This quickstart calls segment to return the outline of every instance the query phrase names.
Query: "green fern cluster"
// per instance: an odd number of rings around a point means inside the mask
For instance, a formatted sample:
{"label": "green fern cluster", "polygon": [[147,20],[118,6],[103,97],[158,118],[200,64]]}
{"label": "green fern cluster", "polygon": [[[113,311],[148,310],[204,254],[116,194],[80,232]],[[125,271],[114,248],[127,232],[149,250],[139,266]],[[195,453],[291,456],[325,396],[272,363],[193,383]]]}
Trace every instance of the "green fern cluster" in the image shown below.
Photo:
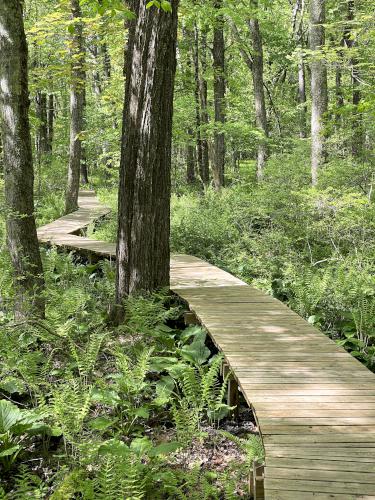
{"label": "green fern cluster", "polygon": [[222,356],[218,355],[213,358],[208,366],[197,366],[185,365],[180,367],[179,375],[177,379],[178,391],[177,401],[173,404],[172,413],[178,437],[187,445],[191,440],[195,433],[199,432],[200,426],[203,420],[207,419],[210,423],[217,422],[228,414],[230,410],[229,406],[223,403],[226,391],[229,375],[222,383],[219,378],[220,370],[223,360]]}

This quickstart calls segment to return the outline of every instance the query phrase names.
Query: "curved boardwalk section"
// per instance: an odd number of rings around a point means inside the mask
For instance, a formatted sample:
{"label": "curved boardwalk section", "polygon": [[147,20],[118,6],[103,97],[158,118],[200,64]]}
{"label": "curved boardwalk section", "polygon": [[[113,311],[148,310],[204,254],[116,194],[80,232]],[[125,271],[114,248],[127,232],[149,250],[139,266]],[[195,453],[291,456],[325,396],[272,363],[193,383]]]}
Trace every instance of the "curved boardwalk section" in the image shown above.
{"label": "curved boardwalk section", "polygon": [[[192,256],[178,255],[171,258],[171,288],[188,303],[190,308],[206,328],[218,349],[223,353],[244,396],[253,409],[263,438],[266,455],[264,478],[265,498],[274,500],[343,499],[375,499],[375,375],[336,344],[280,302],[218,268]],[[106,258],[115,258],[115,245],[74,236],[97,218],[109,212],[102,208],[92,192],[81,193],[80,203],[81,208],[76,212],[40,229],[38,233],[41,241],[88,252]]]}

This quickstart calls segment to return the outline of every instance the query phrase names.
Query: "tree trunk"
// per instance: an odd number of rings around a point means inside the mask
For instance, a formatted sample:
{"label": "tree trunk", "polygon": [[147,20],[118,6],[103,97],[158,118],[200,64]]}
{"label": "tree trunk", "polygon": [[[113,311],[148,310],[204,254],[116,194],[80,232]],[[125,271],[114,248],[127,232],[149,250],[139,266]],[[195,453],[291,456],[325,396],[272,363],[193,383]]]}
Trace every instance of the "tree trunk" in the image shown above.
{"label": "tree trunk", "polygon": [[54,119],[55,115],[54,104],[54,95],[49,93],[48,98],[47,120],[47,148],[49,153],[52,153],[53,148],[54,126]]}
{"label": "tree trunk", "polygon": [[311,64],[311,92],[312,102],[311,125],[311,139],[312,143],[311,156],[311,162],[312,182],[313,186],[317,185],[318,179],[318,173],[325,161],[325,140],[323,130],[323,120],[328,108],[327,68],[325,62],[316,56],[325,42],[325,29],[323,25],[325,22],[325,0],[311,0],[310,31],[310,50],[313,52]]}
{"label": "tree trunk", "polygon": [[80,175],[80,169],[82,150],[82,139],[84,107],[85,75],[85,68],[84,70],[85,58],[83,34],[82,14],[79,0],[71,0],[72,19],[74,20],[74,31],[71,51],[72,65],[71,74],[72,80],[71,84],[70,107],[71,122],[70,129],[70,141],[69,158],[68,179],[65,202],[65,212],[69,213],[78,209],[78,199]]}
{"label": "tree trunk", "polygon": [[[357,158],[363,152],[365,139],[362,123],[362,118],[359,109],[359,105],[361,101],[360,80],[360,73],[358,65],[358,61],[356,57],[352,56],[350,59],[352,87],[352,99],[354,115],[352,125],[352,155]],[[347,18],[349,24],[344,33],[344,38],[346,46],[351,50],[355,49],[356,43],[352,35],[352,31],[351,29],[352,23],[355,19],[355,0],[347,0]]]}
{"label": "tree trunk", "polygon": [[[198,54],[198,62],[200,54],[201,65],[201,69],[198,75],[199,79],[199,94],[200,98],[201,120],[202,126],[207,128],[209,123],[208,106],[208,87],[206,78],[207,62],[207,34],[204,30],[201,35],[201,39],[200,50]],[[202,170],[204,173],[204,183],[209,184],[209,148],[207,136],[207,132],[203,130],[202,137]],[[196,37],[199,37],[199,33],[196,26]]]}
{"label": "tree trunk", "polygon": [[305,66],[302,54],[300,60],[298,67],[298,93],[300,110],[299,112],[300,132],[299,134],[302,139],[307,137],[307,133],[306,129],[307,123],[307,110],[306,89]]}
{"label": "tree trunk", "polygon": [[204,145],[201,132],[201,112],[200,89],[200,79],[199,56],[199,39],[197,26],[195,27],[194,34],[194,42],[192,45],[192,52],[194,67],[194,73],[195,87],[194,94],[195,98],[196,128],[197,156],[199,173],[203,184],[207,185],[209,181],[209,173],[204,160]]}
{"label": "tree trunk", "polygon": [[28,115],[29,107],[28,78],[28,53],[23,21],[22,3],[11,0],[1,0],[0,8],[0,111],[4,156],[4,169],[7,240],[14,271],[15,301],[15,315],[17,319],[33,316],[44,317],[44,300],[41,295],[44,288],[44,280],[38,243],[34,213],[33,184],[34,180],[30,128]]}
{"label": "tree trunk", "polygon": [[[174,79],[176,68],[176,49],[178,0],[171,0],[172,9],[171,13],[155,8],[146,9],[146,2],[132,1],[130,6],[136,15],[136,19],[129,22],[129,33],[126,63],[126,84],[123,123],[122,152],[120,168],[119,208],[116,277],[116,305],[121,306],[127,295],[148,292],[165,287],[169,287],[170,265],[170,248],[169,244],[170,230],[171,154]],[[121,321],[124,313],[122,307],[117,307],[113,320]]]}
{"label": "tree trunk", "polygon": [[195,184],[196,180],[195,175],[195,167],[196,163],[195,154],[194,139],[194,135],[193,130],[189,129],[188,134],[190,140],[186,147],[186,179],[188,184]]}
{"label": "tree trunk", "polygon": [[298,66],[298,93],[299,115],[299,134],[302,139],[307,137],[307,111],[306,88],[305,65],[303,50],[304,50],[303,22],[304,14],[304,7],[305,3],[304,0],[296,0],[293,10],[293,30],[296,44],[300,52]]}
{"label": "tree trunk", "polygon": [[36,115],[39,121],[37,130],[36,139],[36,146],[38,157],[40,158],[48,152],[48,138],[47,115],[47,96],[45,92],[38,91],[35,98],[36,106]]}
{"label": "tree trunk", "polygon": [[224,186],[225,162],[225,155],[226,151],[224,126],[225,122],[225,95],[226,91],[225,72],[225,51],[224,28],[224,18],[220,11],[222,8],[222,0],[214,0],[214,6],[217,12],[214,28],[213,49],[214,90],[215,123],[214,144],[214,161],[212,166],[215,189],[219,190]]}
{"label": "tree trunk", "polygon": [[268,153],[267,149],[268,128],[266,107],[264,89],[264,73],[263,50],[262,36],[261,35],[258,19],[254,17],[255,18],[249,20],[249,27],[252,41],[253,51],[253,58],[252,71],[254,92],[256,120],[257,128],[261,130],[263,135],[263,139],[261,139],[258,146],[257,165],[257,176],[258,180],[262,180],[264,175],[264,168]]}

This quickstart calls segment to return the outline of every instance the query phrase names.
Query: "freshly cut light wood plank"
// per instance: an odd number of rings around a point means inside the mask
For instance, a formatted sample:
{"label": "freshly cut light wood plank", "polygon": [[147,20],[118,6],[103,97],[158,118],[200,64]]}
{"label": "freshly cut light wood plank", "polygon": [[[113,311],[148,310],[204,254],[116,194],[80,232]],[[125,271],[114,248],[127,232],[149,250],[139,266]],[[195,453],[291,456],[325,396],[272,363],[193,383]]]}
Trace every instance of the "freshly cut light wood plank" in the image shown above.
{"label": "freshly cut light wood plank", "polygon": [[299,492],[306,492],[331,493],[345,495],[350,494],[371,495],[375,495],[375,486],[372,484],[367,484],[343,481],[338,482],[328,481],[323,481],[293,480],[277,478],[265,478],[265,490],[272,489],[277,491],[284,490]]}
{"label": "freshly cut light wood plank", "polygon": [[311,459],[272,457],[267,457],[267,471],[271,468],[279,468],[277,467],[292,469],[305,469],[313,471],[317,470],[330,471],[338,471],[375,473],[375,462],[367,462],[332,460],[328,460],[323,457],[320,459]]}

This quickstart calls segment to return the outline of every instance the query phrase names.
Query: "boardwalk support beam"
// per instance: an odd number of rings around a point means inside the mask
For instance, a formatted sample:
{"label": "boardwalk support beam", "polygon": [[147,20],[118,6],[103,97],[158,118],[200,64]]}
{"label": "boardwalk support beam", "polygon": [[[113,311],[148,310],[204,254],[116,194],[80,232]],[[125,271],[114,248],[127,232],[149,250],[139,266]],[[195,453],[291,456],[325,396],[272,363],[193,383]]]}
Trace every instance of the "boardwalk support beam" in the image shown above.
{"label": "boardwalk support beam", "polygon": [[254,461],[252,471],[250,472],[249,483],[250,494],[254,500],[264,500],[265,497],[264,492],[264,465]]}

